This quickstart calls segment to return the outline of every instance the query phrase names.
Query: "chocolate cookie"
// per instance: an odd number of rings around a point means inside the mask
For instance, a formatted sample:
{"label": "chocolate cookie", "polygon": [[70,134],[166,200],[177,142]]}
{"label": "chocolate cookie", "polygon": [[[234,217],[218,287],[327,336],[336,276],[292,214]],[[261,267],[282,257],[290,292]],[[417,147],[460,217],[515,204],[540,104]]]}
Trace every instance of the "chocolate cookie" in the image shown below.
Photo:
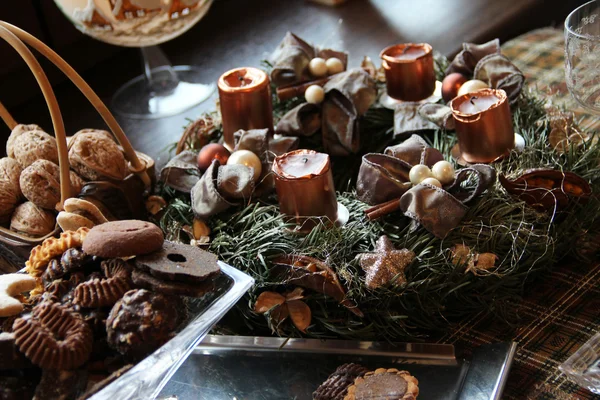
{"label": "chocolate cookie", "polygon": [[114,258],[136,256],[147,254],[158,250],[162,247],[164,240],[163,233],[159,227],[149,222],[137,220],[126,220],[122,221],[114,221],[95,226],[89,232],[83,243],[83,250],[85,253],[105,258]]}
{"label": "chocolate cookie", "polygon": [[400,371],[394,368],[390,369],[380,368],[374,371],[366,373],[363,377],[356,378],[353,385],[349,386],[344,400],[415,400],[419,393],[418,380],[406,371]]}
{"label": "chocolate cookie", "polygon": [[178,300],[174,298],[142,289],[128,291],[113,307],[106,322],[107,336],[108,342],[111,347],[126,356],[140,359],[151,353],[174,336],[176,328],[179,322],[179,316],[177,308]]}
{"label": "chocolate cookie", "polygon": [[369,371],[368,369],[358,364],[348,363],[340,366],[321,384],[313,394],[313,400],[343,400],[349,386],[352,385],[357,377],[361,377]]}
{"label": "chocolate cookie", "polygon": [[5,370],[20,369],[29,367],[32,365],[23,354],[18,351],[15,342],[15,337],[13,333],[8,333],[4,332],[0,334],[0,371]]}
{"label": "chocolate cookie", "polygon": [[167,280],[188,282],[192,281],[199,282],[217,274],[221,271],[217,261],[217,256],[211,253],[190,245],[180,244],[166,241],[160,250],[148,255],[137,257],[136,262],[136,267],[162,280]]}
{"label": "chocolate cookie", "polygon": [[132,274],[133,283],[137,286],[160,293],[171,295],[177,295],[193,297],[202,297],[207,293],[213,291],[215,287],[213,278],[202,282],[185,283],[173,281],[161,280],[148,273],[135,269]]}

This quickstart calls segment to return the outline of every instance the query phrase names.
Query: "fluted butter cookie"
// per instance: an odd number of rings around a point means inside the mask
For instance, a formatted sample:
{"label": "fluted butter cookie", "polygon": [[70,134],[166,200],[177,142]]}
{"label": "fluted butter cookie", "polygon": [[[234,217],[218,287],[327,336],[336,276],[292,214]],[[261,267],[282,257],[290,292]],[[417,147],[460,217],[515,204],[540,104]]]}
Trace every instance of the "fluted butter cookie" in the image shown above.
{"label": "fluted butter cookie", "polygon": [[419,393],[418,380],[406,371],[400,371],[394,368],[388,369],[380,368],[374,371],[366,373],[363,377],[358,377],[349,388],[344,400],[412,400],[416,399]]}

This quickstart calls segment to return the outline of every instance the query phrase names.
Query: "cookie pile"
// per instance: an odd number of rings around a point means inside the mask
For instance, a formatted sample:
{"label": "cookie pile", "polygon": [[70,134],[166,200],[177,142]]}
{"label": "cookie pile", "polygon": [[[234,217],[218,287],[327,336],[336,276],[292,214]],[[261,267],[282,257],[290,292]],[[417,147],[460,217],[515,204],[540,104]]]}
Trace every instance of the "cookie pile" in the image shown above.
{"label": "cookie pile", "polygon": [[[13,129],[6,145],[7,157],[0,159],[0,226],[5,226],[16,232],[27,236],[38,237],[44,236],[54,231],[56,224],[56,206],[60,199],[60,179],[56,139],[36,125],[26,125],[20,124]],[[73,195],[79,194],[86,181],[108,180],[121,181],[128,175],[127,164],[124,155],[109,133],[101,130],[85,129],[76,133],[69,141],[70,182]],[[104,206],[82,199],[83,203],[65,205],[66,212],[59,217],[58,221],[63,230],[73,230],[84,226],[90,228],[107,220],[100,210]]]}
{"label": "cookie pile", "polygon": [[215,288],[214,280],[220,272],[216,256],[195,247],[165,241],[161,229],[149,222],[134,220],[106,222],[95,227],[63,232],[59,238],[50,238],[32,250],[25,269],[27,273],[0,275],[0,399],[86,399],[123,373],[134,363],[149,355],[173,337],[187,317],[185,296],[200,297]]}
{"label": "cookie pile", "polygon": [[371,371],[361,365],[350,363],[339,366],[313,394],[313,400],[415,400],[419,393],[418,380],[406,371],[400,371],[394,368],[389,369],[381,368]]}

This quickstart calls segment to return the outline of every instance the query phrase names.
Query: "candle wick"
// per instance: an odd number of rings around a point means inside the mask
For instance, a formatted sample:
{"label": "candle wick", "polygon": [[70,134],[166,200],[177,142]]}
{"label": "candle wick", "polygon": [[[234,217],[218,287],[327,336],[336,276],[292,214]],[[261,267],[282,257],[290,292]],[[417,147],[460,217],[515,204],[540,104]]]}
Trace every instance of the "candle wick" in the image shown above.
{"label": "candle wick", "polygon": [[308,162],[308,158],[304,157],[302,160],[302,162],[306,164]]}
{"label": "candle wick", "polygon": [[474,100],[478,99],[478,97],[476,96],[472,96],[469,101],[470,101],[471,104],[475,105]]}
{"label": "candle wick", "polygon": [[402,51],[402,54],[406,54],[408,52],[409,48],[408,46],[406,47],[404,47]]}

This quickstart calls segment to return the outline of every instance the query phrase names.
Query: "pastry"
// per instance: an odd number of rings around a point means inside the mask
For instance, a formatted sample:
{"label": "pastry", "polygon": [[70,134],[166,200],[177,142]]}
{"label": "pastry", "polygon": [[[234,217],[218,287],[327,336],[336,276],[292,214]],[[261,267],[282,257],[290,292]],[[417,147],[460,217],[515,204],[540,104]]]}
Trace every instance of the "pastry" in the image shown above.
{"label": "pastry", "polygon": [[75,134],[69,144],[69,161],[72,168],[80,175],[84,178],[93,181],[105,179],[122,180],[125,178],[128,172],[126,161],[122,152],[109,133],[105,131],[93,129],[84,129]]}
{"label": "pastry", "polygon": [[203,296],[207,293],[213,291],[215,287],[213,278],[202,282],[193,282],[187,283],[178,281],[162,280],[157,278],[149,273],[134,269],[132,273],[132,277],[133,283],[137,286],[157,292],[169,295],[179,295],[199,298]]}
{"label": "pastry", "polygon": [[25,318],[17,318],[13,324],[13,329],[19,350],[26,355],[31,362],[45,369],[74,369],[79,367],[87,361],[91,353],[93,342],[92,331],[85,321],[76,314],[65,309],[60,304],[44,301],[33,308],[31,317]]}
{"label": "pastry", "polygon": [[[0,371],[26,368],[31,366],[31,364],[23,354],[19,352],[16,346],[14,333],[1,332],[0,335]],[[0,399],[2,399],[1,395]]]}
{"label": "pastry", "polygon": [[364,376],[369,370],[361,365],[352,363],[348,363],[340,366],[321,384],[313,394],[313,400],[343,400],[349,386],[353,384],[356,378]]}
{"label": "pastry", "polygon": [[85,228],[81,228],[74,232],[73,231],[63,232],[59,238],[48,238],[40,245],[34,247],[30,253],[29,260],[24,264],[26,265],[25,269],[28,274],[35,277],[40,277],[45,270],[50,260],[58,256],[62,256],[64,252],[71,248],[81,247],[83,241],[90,229]]}
{"label": "pastry", "polygon": [[147,254],[159,250],[162,246],[164,242],[164,237],[161,229],[157,226],[148,222],[137,220],[126,220],[124,221],[115,221],[96,226],[92,228],[83,243],[83,250],[88,254],[94,255],[105,258],[127,257]]}
{"label": "pastry", "polygon": [[53,213],[37,206],[31,202],[25,202],[17,207],[12,216],[10,225],[10,229],[21,234],[33,237],[39,237],[47,235],[54,231],[56,222],[55,221],[55,217]]}
{"label": "pastry", "polygon": [[16,160],[20,164],[22,168],[26,168],[38,160],[47,160],[58,165],[58,154],[56,141],[54,137],[39,129],[25,131],[12,139],[10,152],[8,155]]}
{"label": "pastry", "polygon": [[101,265],[105,278],[97,278],[83,282],[76,287],[73,296],[73,303],[82,307],[92,308],[113,306],[125,293],[131,289],[131,284],[130,273],[131,267],[124,261],[120,259],[113,259],[109,261],[103,261]]}
{"label": "pastry", "polygon": [[217,256],[211,253],[190,245],[180,244],[166,241],[163,245],[161,249],[153,253],[137,257],[136,262],[136,267],[160,279],[166,280],[190,282],[194,281],[197,282],[202,281],[219,273],[220,268],[217,262]]}
{"label": "pastry", "polygon": [[108,222],[100,210],[92,203],[83,199],[71,198],[64,201],[64,210],[59,213],[56,219],[57,222],[63,231],[73,231],[83,227],[91,228],[97,225]]}
{"label": "pastry", "polygon": [[7,181],[0,180],[0,224],[4,224],[10,221],[12,214],[16,207],[19,202],[19,195],[14,186],[11,182]]}
{"label": "pastry", "polygon": [[400,371],[394,368],[390,369],[380,368],[374,371],[366,373],[363,377],[356,378],[353,384],[349,386],[344,400],[412,400],[416,399],[419,393],[418,380],[406,371]]}
{"label": "pastry", "polygon": [[0,180],[8,181],[12,183],[19,196],[22,196],[19,181],[22,170],[22,168],[18,162],[12,158],[5,157],[0,159]]}
{"label": "pastry", "polygon": [[17,299],[15,297],[20,295],[25,292],[29,292],[35,288],[36,282],[34,278],[26,274],[17,273],[0,275],[0,317],[6,317],[16,315],[23,311],[23,304]]}
{"label": "pastry", "polygon": [[113,306],[106,323],[108,344],[114,349],[126,356],[139,359],[151,353],[171,338],[174,334],[179,320],[176,299],[143,289],[136,289],[128,292]]}
{"label": "pastry", "polygon": [[65,399],[72,399],[85,390],[88,373],[85,369],[72,370],[74,371],[62,370],[43,370],[41,381],[37,386],[32,400]]}

